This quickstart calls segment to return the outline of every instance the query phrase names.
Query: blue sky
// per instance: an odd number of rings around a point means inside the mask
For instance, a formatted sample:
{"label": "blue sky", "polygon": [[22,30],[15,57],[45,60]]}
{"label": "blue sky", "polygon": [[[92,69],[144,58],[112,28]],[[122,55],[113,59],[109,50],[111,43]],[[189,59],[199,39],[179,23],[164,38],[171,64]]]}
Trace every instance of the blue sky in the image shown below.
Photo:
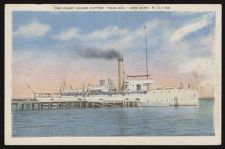
{"label": "blue sky", "polygon": [[[177,74],[183,77],[190,75],[193,71],[198,70],[199,75],[205,76],[202,80],[203,83],[212,83],[212,75],[208,76],[212,71],[212,63],[214,47],[215,17],[215,13],[211,12],[117,12],[31,12],[15,11],[13,14],[13,51],[15,70],[15,77],[23,82],[31,81],[34,77],[40,76],[40,73],[45,74],[46,78],[53,77],[56,71],[63,67],[65,68],[68,78],[79,78],[79,75],[84,75],[80,72],[85,72],[98,79],[104,75],[113,79],[116,81],[116,73],[117,66],[114,62],[103,59],[88,59],[79,55],[79,51],[89,49],[95,49],[105,51],[112,49],[120,53],[125,58],[126,74],[138,74],[145,73],[145,52],[144,31],[143,27],[146,26],[146,32],[148,44],[150,72],[156,80],[160,81],[172,74]],[[76,84],[76,79],[67,79]],[[206,63],[211,66],[205,70]],[[89,77],[81,79],[91,81]],[[98,76],[100,72],[102,75]]]}
{"label": "blue sky", "polygon": [[[81,34],[85,34],[96,30],[100,30],[109,26],[117,26],[121,28],[126,28],[135,29],[139,27],[146,22],[156,19],[169,20],[170,29],[173,30],[183,26],[191,20],[197,19],[207,13],[185,13],[181,14],[174,12],[150,12],[152,13],[146,12],[103,12],[105,13],[99,12],[69,12],[63,13],[55,12],[13,12],[13,30],[14,32],[22,25],[30,23],[31,21],[35,21],[51,25],[51,32],[47,34],[41,38],[34,38],[31,40],[20,38],[15,38],[14,40],[16,48],[15,49],[23,48],[30,45],[35,46],[38,44],[41,44],[41,46],[48,45],[50,41],[52,44],[56,44],[58,42],[56,40],[52,40],[51,35],[64,31],[70,28],[75,27],[81,29]],[[211,23],[208,27],[203,28],[197,32],[194,32],[184,38],[191,40],[200,36],[204,36],[213,32],[214,26],[215,24]],[[160,29],[152,36],[160,36],[157,34],[162,34]]]}

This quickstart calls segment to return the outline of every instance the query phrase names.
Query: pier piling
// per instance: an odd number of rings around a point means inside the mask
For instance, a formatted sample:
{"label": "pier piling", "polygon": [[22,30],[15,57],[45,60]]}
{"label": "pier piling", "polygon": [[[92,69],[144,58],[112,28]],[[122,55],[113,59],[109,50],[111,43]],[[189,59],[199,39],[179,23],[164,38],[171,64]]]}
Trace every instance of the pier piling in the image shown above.
{"label": "pier piling", "polygon": [[137,105],[137,101],[128,101],[124,100],[120,101],[83,101],[79,100],[81,101],[65,102],[67,101],[53,102],[47,102],[29,101],[16,101],[18,102],[13,101],[12,104],[12,110],[15,111],[23,110],[21,111],[37,110],[50,109],[48,110],[55,109],[65,109],[78,108],[76,107],[83,108],[89,108],[100,107],[104,108],[113,107],[136,107]]}

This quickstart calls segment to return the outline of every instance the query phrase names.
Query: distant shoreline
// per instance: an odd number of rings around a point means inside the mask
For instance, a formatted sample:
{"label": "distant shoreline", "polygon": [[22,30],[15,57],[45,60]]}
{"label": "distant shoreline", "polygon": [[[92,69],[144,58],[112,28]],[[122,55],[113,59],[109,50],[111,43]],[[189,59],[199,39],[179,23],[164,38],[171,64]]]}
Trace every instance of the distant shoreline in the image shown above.
{"label": "distant shoreline", "polygon": [[215,98],[213,97],[199,97],[199,100],[215,100]]}

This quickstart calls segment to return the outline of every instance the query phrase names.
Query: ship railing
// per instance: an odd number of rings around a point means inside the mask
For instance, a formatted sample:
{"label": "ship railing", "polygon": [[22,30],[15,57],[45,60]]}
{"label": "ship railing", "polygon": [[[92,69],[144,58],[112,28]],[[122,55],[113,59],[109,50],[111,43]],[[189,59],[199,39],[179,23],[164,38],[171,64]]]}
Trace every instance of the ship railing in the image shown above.
{"label": "ship railing", "polygon": [[61,95],[61,93],[34,93],[35,95],[35,97],[60,97]]}
{"label": "ship railing", "polygon": [[35,97],[51,97],[53,95],[50,93],[34,93]]}
{"label": "ship railing", "polygon": [[12,99],[12,102],[33,102],[38,101],[34,98],[15,98],[17,99]]}
{"label": "ship railing", "polygon": [[98,92],[85,92],[69,93],[34,93],[35,95],[35,97],[54,97],[69,96],[76,96],[74,97],[81,96],[88,96],[103,95],[109,96],[118,95],[123,95],[123,96],[131,94],[131,95],[134,94],[145,94],[148,92],[146,91],[135,91],[127,92],[129,91],[113,92],[105,92],[102,91]]}
{"label": "ship railing", "polygon": [[127,92],[129,91],[114,92],[107,92],[99,91],[97,92],[85,92],[69,93],[62,93],[59,95],[64,96],[72,96],[76,97],[81,96],[88,96],[86,97],[91,96],[96,96],[101,95],[105,96],[103,95],[107,96],[120,95],[126,96],[124,95],[135,94],[145,94],[148,92],[146,91],[135,91]]}

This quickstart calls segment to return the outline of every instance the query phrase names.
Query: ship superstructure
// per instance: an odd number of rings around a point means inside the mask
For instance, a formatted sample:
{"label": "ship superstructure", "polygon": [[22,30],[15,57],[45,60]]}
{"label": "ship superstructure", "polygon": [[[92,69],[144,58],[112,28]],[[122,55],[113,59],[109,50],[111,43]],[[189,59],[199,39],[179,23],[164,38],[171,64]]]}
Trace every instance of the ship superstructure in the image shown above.
{"label": "ship superstructure", "polygon": [[[69,89],[61,88],[61,93],[35,93],[35,98],[40,102],[45,102],[76,101],[97,101],[95,102],[103,101],[107,101],[111,102],[116,101],[133,101],[138,102],[138,106],[198,106],[198,93],[196,89],[173,88],[169,87],[165,88],[158,88],[154,80],[149,79],[135,80],[130,80],[125,78],[125,74],[123,60],[118,59],[118,90],[112,89],[111,91],[110,87],[113,88],[108,81],[108,84],[103,83],[99,83],[99,85],[90,85],[85,88],[81,89]],[[133,76],[127,76],[130,77],[135,77]]]}

